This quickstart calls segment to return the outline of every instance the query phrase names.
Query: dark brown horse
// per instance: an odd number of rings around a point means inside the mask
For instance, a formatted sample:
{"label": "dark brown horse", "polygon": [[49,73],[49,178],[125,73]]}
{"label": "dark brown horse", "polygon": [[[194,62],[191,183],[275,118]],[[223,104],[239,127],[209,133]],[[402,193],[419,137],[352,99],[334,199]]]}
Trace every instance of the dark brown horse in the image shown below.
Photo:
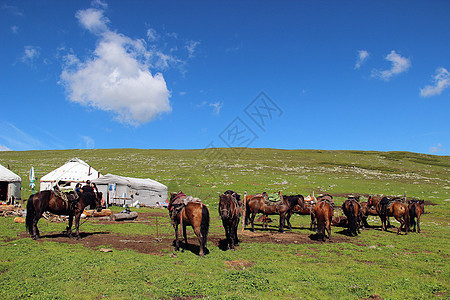
{"label": "dark brown horse", "polygon": [[385,231],[387,226],[386,227],[386,222],[387,218],[391,216],[395,218],[401,224],[398,229],[397,234],[401,234],[400,233],[403,227],[405,230],[405,234],[408,234],[409,228],[409,214],[408,207],[406,204],[396,201],[392,201],[387,197],[383,197],[380,201],[376,208],[378,214],[379,214],[382,224],[382,230]]}
{"label": "dark brown horse", "polygon": [[[267,199],[265,195],[256,195],[249,200],[246,201],[246,215],[245,213],[246,221],[246,225],[250,221],[253,233],[255,231],[254,226],[254,219],[257,213],[261,213],[265,215],[265,218],[263,224],[263,228],[268,228],[267,221],[267,215],[279,215],[280,217],[278,231],[280,232],[284,232],[285,218],[290,209],[289,205],[284,201],[283,197],[280,192],[280,201],[270,203]],[[245,195],[244,199],[248,199]]]}
{"label": "dark brown horse", "polygon": [[322,239],[324,242],[326,237],[325,232],[325,229],[328,234],[328,238],[331,242],[331,224],[334,213],[333,209],[331,205],[328,201],[321,201],[316,203],[313,209],[313,213],[312,215],[315,219],[317,223],[317,237]]}
{"label": "dark brown horse", "polygon": [[226,191],[224,194],[219,196],[219,206],[218,204],[219,216],[221,217],[223,226],[225,230],[226,239],[227,243],[227,249],[234,250],[236,245],[239,243],[237,233],[242,206],[240,205],[239,196],[237,193],[230,191]]}
{"label": "dark brown horse", "polygon": [[73,194],[64,194],[50,190],[44,190],[30,196],[27,203],[26,227],[32,238],[36,240],[40,238],[40,236],[37,224],[43,213],[47,211],[54,214],[61,215],[69,215],[69,223],[65,231],[70,238],[72,235],[71,229],[74,217],[75,219],[75,236],[79,239],[81,238],[79,234],[79,225],[80,218],[86,206],[91,205],[91,207],[96,208],[100,207],[101,193],[80,193],[78,198]]}
{"label": "dark brown horse", "polygon": [[187,240],[186,228],[188,225],[192,226],[194,232],[197,236],[200,245],[199,256],[204,256],[205,254],[207,243],[207,237],[209,229],[210,217],[208,208],[198,198],[187,197],[184,193],[180,192],[178,193],[171,193],[168,207],[175,232],[175,251],[179,251],[180,246],[179,242],[178,225],[181,224],[185,245],[186,246],[188,245]]}
{"label": "dark brown horse", "polygon": [[361,207],[359,203],[353,198],[348,198],[342,205],[342,209],[344,213],[347,218],[348,234],[352,236],[357,236],[360,231],[359,226],[361,219]]}
{"label": "dark brown horse", "polygon": [[[408,208],[410,220],[410,225],[415,227],[414,228],[413,230],[415,233],[416,229],[416,222],[417,224],[417,233],[420,233],[420,218],[421,216],[424,212],[424,201],[422,200],[414,201],[414,200],[409,202]],[[414,220],[417,219],[417,222]]]}
{"label": "dark brown horse", "polygon": [[[295,213],[295,214],[302,215],[311,215],[313,210],[314,205],[309,202],[305,201],[304,202],[304,197],[301,195],[295,195],[291,196],[283,196],[283,197],[289,204],[291,208],[287,214],[286,215],[286,223],[289,230],[291,230],[292,227],[290,221],[291,216]],[[311,219],[310,229],[312,230],[313,226],[314,218]]]}
{"label": "dark brown horse", "polygon": [[[366,208],[363,207],[363,221],[364,226],[370,227],[368,223],[367,224],[367,219],[368,215],[379,216],[377,209],[380,205],[380,200],[385,197],[381,197],[369,196],[368,199]],[[388,215],[386,220],[387,224],[387,228],[391,228],[392,227],[390,223],[389,217]]]}

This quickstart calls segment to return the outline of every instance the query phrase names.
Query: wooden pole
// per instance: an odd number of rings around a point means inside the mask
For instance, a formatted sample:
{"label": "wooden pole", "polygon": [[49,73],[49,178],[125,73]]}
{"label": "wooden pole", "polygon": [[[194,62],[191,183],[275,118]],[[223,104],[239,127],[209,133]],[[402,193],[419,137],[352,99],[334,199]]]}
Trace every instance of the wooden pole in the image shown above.
{"label": "wooden pole", "polygon": [[244,199],[243,203],[244,203],[243,211],[242,222],[242,226],[241,231],[244,231],[245,227],[245,222],[246,208],[247,194],[248,193],[244,192]]}

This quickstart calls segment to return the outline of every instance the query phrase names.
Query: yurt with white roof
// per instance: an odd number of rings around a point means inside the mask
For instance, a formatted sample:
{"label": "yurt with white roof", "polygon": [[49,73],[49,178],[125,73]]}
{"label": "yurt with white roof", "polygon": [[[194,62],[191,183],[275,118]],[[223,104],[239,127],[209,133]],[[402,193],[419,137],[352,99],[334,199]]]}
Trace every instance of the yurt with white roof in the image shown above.
{"label": "yurt with white roof", "polygon": [[1,165],[0,166],[0,202],[8,202],[12,200],[21,200],[21,185],[22,181],[20,176],[17,175],[8,169]]}
{"label": "yurt with white roof", "polygon": [[101,174],[81,159],[73,158],[62,166],[58,168],[47,174],[40,179],[40,191],[45,190],[51,190],[56,184],[62,189],[74,189],[77,183],[84,183],[88,180],[92,180],[98,178]]}

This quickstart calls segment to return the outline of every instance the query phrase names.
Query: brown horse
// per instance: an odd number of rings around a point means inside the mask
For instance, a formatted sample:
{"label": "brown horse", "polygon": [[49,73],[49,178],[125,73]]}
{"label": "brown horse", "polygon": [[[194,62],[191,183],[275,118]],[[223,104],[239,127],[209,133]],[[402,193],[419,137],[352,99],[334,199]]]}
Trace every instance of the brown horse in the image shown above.
{"label": "brown horse", "polygon": [[187,197],[184,193],[180,192],[178,193],[171,193],[168,207],[175,232],[175,251],[179,251],[180,246],[179,244],[178,225],[181,224],[183,230],[183,234],[185,245],[186,247],[188,245],[187,240],[186,228],[188,224],[193,227],[194,232],[197,236],[200,245],[199,256],[204,256],[205,254],[207,243],[207,237],[209,229],[210,217],[208,208],[198,198]]}
{"label": "brown horse", "polygon": [[[250,221],[253,233],[255,231],[254,226],[254,220],[257,213],[264,213],[265,217],[263,224],[263,228],[268,228],[267,221],[267,215],[279,215],[280,217],[278,231],[283,233],[284,231],[285,219],[286,215],[289,211],[291,209],[288,204],[284,202],[283,197],[280,192],[281,200],[277,202],[269,203],[264,195],[255,195],[250,199],[246,201],[246,209],[245,213],[246,221],[246,225]],[[243,198],[248,199],[245,194]]]}
{"label": "brown horse", "polygon": [[218,204],[219,216],[221,217],[223,226],[225,230],[226,239],[227,243],[227,249],[234,250],[236,245],[238,245],[239,242],[237,234],[238,227],[241,214],[241,207],[238,194],[234,192],[230,191],[226,191],[224,194],[219,196],[219,206]]}
{"label": "brown horse", "polygon": [[348,198],[342,205],[342,209],[344,213],[347,218],[348,232],[349,235],[354,236],[352,235],[357,236],[360,231],[359,226],[361,219],[361,207],[359,203],[353,198]]}
{"label": "brown horse", "polygon": [[326,235],[325,234],[325,229],[327,232],[329,241],[331,241],[331,223],[334,212],[332,207],[328,201],[320,201],[314,206],[313,210],[313,214],[312,214],[315,219],[317,223],[317,227],[318,231],[317,236],[320,240],[320,237],[324,242],[325,240]]}
{"label": "brown horse", "polygon": [[401,234],[400,233],[403,227],[405,230],[405,234],[408,234],[409,228],[409,215],[408,206],[405,204],[400,202],[394,201],[384,196],[380,201],[376,208],[378,214],[379,214],[382,224],[382,230],[385,231],[386,229],[386,222],[387,218],[391,216],[395,218],[401,224],[398,229],[397,234]]}
{"label": "brown horse", "polygon": [[420,200],[416,201],[409,201],[408,209],[409,213],[410,221],[410,225],[415,227],[414,228],[413,230],[415,233],[416,229],[416,223],[415,219],[417,218],[417,233],[420,233],[420,218],[421,216],[424,212],[424,202],[423,200]]}
{"label": "brown horse", "polygon": [[[75,236],[79,239],[81,238],[79,234],[79,223],[81,215],[85,207],[89,205],[95,208],[100,207],[101,193],[80,193],[78,199],[73,193],[69,194],[64,194],[50,190],[44,190],[30,196],[27,203],[26,227],[32,238],[36,240],[40,238],[40,236],[37,224],[43,213],[47,211],[54,214],[61,215],[69,215],[69,223],[65,231],[70,238],[72,235],[71,229],[74,217],[75,219]],[[65,196],[68,199],[64,199]]]}

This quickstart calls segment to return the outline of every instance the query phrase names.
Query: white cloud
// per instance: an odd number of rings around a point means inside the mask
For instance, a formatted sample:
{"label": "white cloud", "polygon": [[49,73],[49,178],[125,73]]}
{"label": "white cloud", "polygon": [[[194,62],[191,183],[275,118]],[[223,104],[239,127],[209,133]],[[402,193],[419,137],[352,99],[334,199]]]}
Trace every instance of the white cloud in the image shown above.
{"label": "white cloud", "polygon": [[158,37],[158,33],[154,29],[150,28],[147,31],[147,40],[151,42],[157,40],[159,36]]}
{"label": "white cloud", "polygon": [[18,7],[10,5],[5,4],[0,8],[3,10],[5,10],[12,15],[20,17],[23,17],[24,15],[22,11],[20,11]]}
{"label": "white cloud", "polygon": [[169,100],[170,96],[162,73],[151,74],[149,68],[153,66],[167,67],[172,63],[178,62],[175,58],[153,49],[148,50],[145,41],[141,39],[134,40],[126,36],[110,30],[107,25],[109,21],[103,14],[103,10],[91,9],[79,11],[76,15],[82,26],[98,36],[99,40],[92,57],[83,62],[71,53],[65,59],[66,64],[61,74],[61,82],[66,89],[70,100],[81,104],[114,113],[116,118],[119,122],[136,126],[149,122],[161,114],[172,111]]}
{"label": "white cloud", "polygon": [[1,145],[0,146],[0,151],[11,151],[13,150],[7,147],[8,146]]}
{"label": "white cloud", "polygon": [[431,146],[429,149],[429,152],[432,153],[436,153],[445,151],[445,150],[442,145],[443,144],[439,143],[435,146]]}
{"label": "white cloud", "polygon": [[0,121],[0,143],[3,145],[7,144],[9,149],[18,151],[33,150],[44,149],[47,147],[42,144],[39,140],[35,138],[30,134],[20,129],[13,124],[5,121]]}
{"label": "white cloud", "polygon": [[211,103],[210,102],[209,106],[214,108],[213,109],[214,114],[219,115],[221,110],[223,106],[223,102],[217,101],[219,102]]}
{"label": "white cloud", "polygon": [[429,97],[437,95],[440,95],[444,90],[450,86],[450,75],[446,68],[440,68],[436,70],[436,74],[433,78],[433,85],[428,85],[424,88],[420,90],[420,95],[424,97]]}
{"label": "white cloud", "polygon": [[93,149],[95,146],[95,142],[93,138],[89,136],[86,136],[82,135],[80,136],[83,141],[84,145],[84,148],[89,149]]}
{"label": "white cloud", "polygon": [[200,42],[190,40],[192,41],[188,41],[185,46],[188,51],[188,56],[189,58],[193,58],[194,57],[194,53],[196,48],[200,43]]}
{"label": "white cloud", "polygon": [[22,60],[23,63],[29,64],[33,64],[36,59],[40,56],[40,48],[35,46],[25,46],[24,53],[21,60]]}
{"label": "white cloud", "polygon": [[11,32],[14,34],[18,34],[19,31],[19,27],[15,25],[11,26]]}
{"label": "white cloud", "polygon": [[390,54],[388,54],[385,58],[386,60],[391,62],[392,64],[390,69],[381,71],[379,70],[373,70],[372,73],[372,77],[375,77],[388,81],[395,75],[405,72],[411,67],[411,63],[410,59],[403,57],[397,53],[393,50],[392,50]]}
{"label": "white cloud", "polygon": [[355,65],[355,69],[359,69],[366,61],[369,57],[370,55],[368,51],[364,50],[359,50],[357,60]]}
{"label": "white cloud", "polygon": [[91,8],[85,10],[81,10],[76,13],[76,17],[84,28],[85,28],[93,33],[100,33],[104,32],[108,30],[107,23],[109,23],[109,19],[103,16],[103,10]]}

